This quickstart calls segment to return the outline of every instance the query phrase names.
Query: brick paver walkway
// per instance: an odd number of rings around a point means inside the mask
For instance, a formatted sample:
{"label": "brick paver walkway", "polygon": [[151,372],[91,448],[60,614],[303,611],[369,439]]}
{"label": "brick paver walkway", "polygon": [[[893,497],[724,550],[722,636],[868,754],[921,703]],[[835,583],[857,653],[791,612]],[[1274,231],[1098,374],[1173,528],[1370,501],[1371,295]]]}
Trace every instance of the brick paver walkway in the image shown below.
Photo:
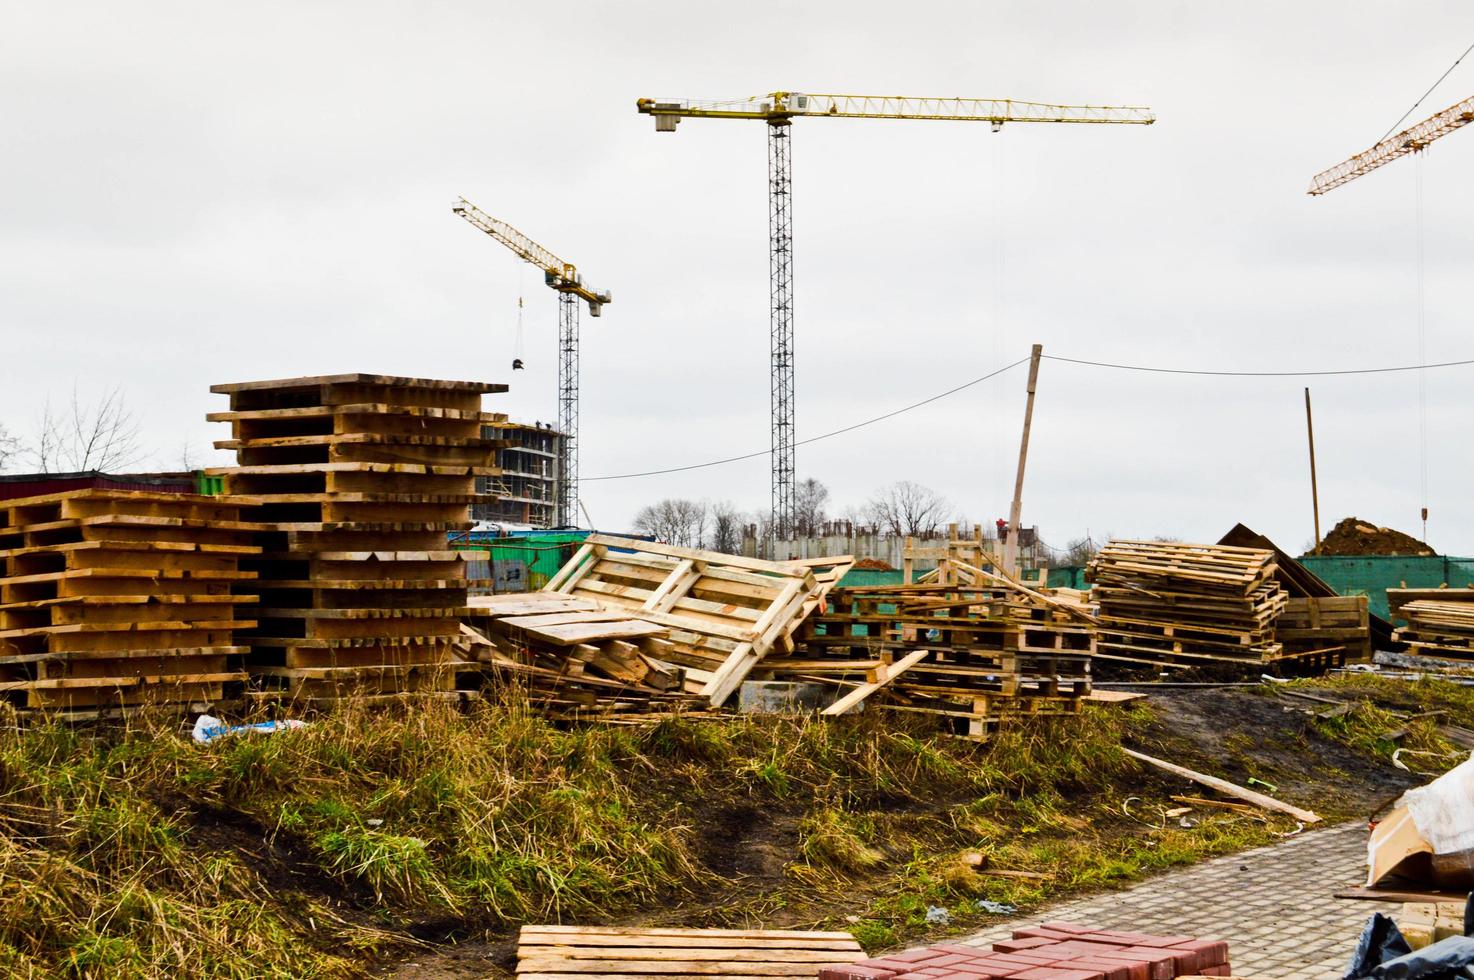
{"label": "brick paver walkway", "polygon": [[1215,859],[1183,870],[1158,876],[1128,889],[1065,902],[1000,925],[963,941],[983,946],[1008,937],[1013,929],[1047,920],[1063,920],[1116,929],[1166,935],[1176,934],[1228,940],[1234,975],[1275,980],[1326,980],[1341,977],[1364,923],[1374,911],[1395,912],[1396,907],[1374,902],[1333,899],[1332,892],[1363,883],[1365,872],[1366,825],[1355,823],[1303,834],[1279,844]]}

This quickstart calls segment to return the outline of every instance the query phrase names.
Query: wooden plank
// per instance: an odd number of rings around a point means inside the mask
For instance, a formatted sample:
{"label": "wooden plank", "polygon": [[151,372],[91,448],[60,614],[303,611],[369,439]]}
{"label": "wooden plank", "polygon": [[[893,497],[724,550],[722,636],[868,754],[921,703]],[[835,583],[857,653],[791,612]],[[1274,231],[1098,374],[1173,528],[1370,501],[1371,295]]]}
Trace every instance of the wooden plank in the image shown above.
{"label": "wooden plank", "polygon": [[674,937],[693,937],[775,939],[794,940],[804,939],[827,940],[847,940],[859,946],[850,933],[841,931],[824,931],[703,928],[679,927],[603,926],[584,926],[549,924],[527,924],[520,928],[519,935],[553,934],[563,936],[620,935]]}
{"label": "wooden plank", "polygon": [[664,627],[639,620],[623,620],[612,622],[571,623],[523,629],[527,634],[540,640],[558,646],[573,646],[600,640],[637,638],[649,636],[662,636],[667,632]]}
{"label": "wooden plank", "polygon": [[[518,960],[517,975],[568,972],[605,977],[618,974],[641,976],[657,975],[729,977],[734,972],[726,963],[691,960],[648,961],[607,959],[585,960],[538,956]],[[822,966],[855,962],[841,957],[832,957],[820,963],[741,963],[742,975],[769,977],[780,976],[815,977]]]}
{"label": "wooden plank", "polygon": [[1302,822],[1309,824],[1321,822],[1321,818],[1316,814],[1217,777],[1211,776],[1122,747],[1122,751],[1130,757],[1226,794],[1252,803],[1265,809],[1286,814]]}
{"label": "wooden plank", "polygon": [[912,651],[894,664],[878,668],[876,672],[879,676],[874,680],[851,691],[820,712],[821,716],[837,716],[843,714],[889,684],[907,670],[925,658],[932,651],[924,650]]}

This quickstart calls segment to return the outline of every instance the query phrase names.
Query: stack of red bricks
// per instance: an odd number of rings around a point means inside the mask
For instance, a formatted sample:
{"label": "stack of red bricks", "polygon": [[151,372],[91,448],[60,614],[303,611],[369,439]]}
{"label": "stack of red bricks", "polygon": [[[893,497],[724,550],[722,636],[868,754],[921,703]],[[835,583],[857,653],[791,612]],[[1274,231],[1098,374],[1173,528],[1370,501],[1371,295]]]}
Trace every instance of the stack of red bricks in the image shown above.
{"label": "stack of red bricks", "polygon": [[990,949],[953,943],[909,950],[845,966],[828,967],[819,972],[820,980],[1049,980],[1170,980],[1187,976],[1230,977],[1227,942],[1180,936],[1155,936],[1139,933],[1096,929],[1066,922],[1046,922],[1040,926],[1015,930],[1012,940],[997,942]]}

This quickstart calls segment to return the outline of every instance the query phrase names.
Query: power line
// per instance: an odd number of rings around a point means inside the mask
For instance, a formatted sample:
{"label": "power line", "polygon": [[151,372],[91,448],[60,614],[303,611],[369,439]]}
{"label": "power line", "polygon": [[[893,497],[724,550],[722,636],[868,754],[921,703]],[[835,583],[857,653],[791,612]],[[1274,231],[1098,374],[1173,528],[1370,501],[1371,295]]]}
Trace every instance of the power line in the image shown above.
{"label": "power line", "polygon": [[1387,367],[1327,370],[1275,371],[1240,371],[1185,369],[1122,364],[1071,358],[1045,354],[1043,358],[1067,363],[1113,369],[1153,373],[1202,376],[1247,377],[1296,377],[1353,375],[1417,371],[1474,364],[1474,359]]}
{"label": "power line", "polygon": [[[795,446],[807,445],[886,420],[934,402],[996,377],[1030,360],[1027,356],[985,375],[914,403],[873,418],[819,435],[796,441]],[[581,482],[627,479],[689,471],[767,456],[771,453],[770,449],[713,461],[642,472],[595,477],[583,477]]]}
{"label": "power line", "polygon": [[1474,48],[1474,44],[1471,44],[1438,79],[1389,129],[1377,143],[1385,141],[1397,128],[1448,76]]}

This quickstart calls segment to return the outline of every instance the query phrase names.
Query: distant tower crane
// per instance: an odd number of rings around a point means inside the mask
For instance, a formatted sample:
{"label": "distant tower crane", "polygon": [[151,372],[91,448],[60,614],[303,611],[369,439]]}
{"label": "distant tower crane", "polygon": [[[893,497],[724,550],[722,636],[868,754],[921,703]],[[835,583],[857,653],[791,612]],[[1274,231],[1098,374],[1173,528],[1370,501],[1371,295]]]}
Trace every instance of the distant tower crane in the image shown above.
{"label": "distant tower crane", "polygon": [[1307,193],[1313,196],[1321,195],[1405,155],[1421,151],[1434,141],[1474,120],[1474,97],[1470,97],[1419,123],[1383,140],[1371,148],[1313,177]]}
{"label": "distant tower crane", "polygon": [[771,357],[771,503],[774,538],[788,540],[793,530],[795,477],[794,351],[791,187],[789,126],[795,116],[839,118],[989,122],[996,133],[1005,122],[1124,124],[1152,124],[1156,119],[1150,109],[1142,107],[1069,106],[998,100],[853,96],[777,92],[747,100],[727,101],[637,100],[637,111],[654,117],[657,132],[674,132],[681,118],[761,120],[769,126],[769,193]]}
{"label": "distant tower crane", "polygon": [[584,285],[574,265],[563,260],[505,222],[488,215],[461,197],[452,206],[453,212],[506,246],[522,259],[543,270],[545,284],[559,293],[558,428],[562,435],[557,488],[557,520],[560,527],[577,525],[578,499],[579,355],[579,299],[585,300],[593,317],[601,316],[603,305],[613,301],[609,291],[600,292]]}

